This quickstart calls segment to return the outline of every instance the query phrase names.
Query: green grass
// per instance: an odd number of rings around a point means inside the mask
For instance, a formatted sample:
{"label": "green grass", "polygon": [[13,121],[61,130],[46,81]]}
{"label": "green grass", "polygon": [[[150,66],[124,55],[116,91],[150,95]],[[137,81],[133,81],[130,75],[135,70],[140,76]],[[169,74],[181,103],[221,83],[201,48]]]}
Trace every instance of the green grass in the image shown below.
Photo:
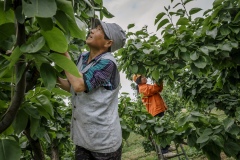
{"label": "green grass", "polygon": [[[131,132],[130,136],[127,141],[124,141],[123,144],[122,160],[158,160],[156,152],[153,151],[148,153],[145,153],[142,144],[142,142],[146,139],[140,135],[139,135],[132,133]],[[189,160],[207,160],[207,158],[203,155],[202,155],[200,151],[196,151],[196,149],[195,148],[191,148],[185,145],[184,144],[184,149],[188,156]],[[222,159],[223,160],[235,160],[232,158],[228,158],[223,154],[221,155]],[[180,156],[181,160],[185,160],[184,156]],[[176,158],[172,158],[171,160],[178,160],[178,157],[174,157]],[[179,150],[180,152],[180,147]]]}
{"label": "green grass", "polygon": [[124,141],[123,145],[123,149],[122,160],[157,160],[157,156],[155,152],[145,153],[142,144],[143,140],[144,142],[144,137],[137,135],[133,133],[131,133],[130,136],[127,141]]}

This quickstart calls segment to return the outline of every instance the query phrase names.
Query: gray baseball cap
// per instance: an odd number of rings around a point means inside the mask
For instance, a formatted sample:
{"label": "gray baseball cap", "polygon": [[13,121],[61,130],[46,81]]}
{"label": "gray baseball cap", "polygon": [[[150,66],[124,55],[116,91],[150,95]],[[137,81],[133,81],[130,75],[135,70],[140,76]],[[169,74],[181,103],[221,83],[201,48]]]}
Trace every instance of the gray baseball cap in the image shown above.
{"label": "gray baseball cap", "polygon": [[123,47],[125,43],[126,39],[126,35],[122,28],[120,26],[115,23],[110,23],[102,22],[101,20],[97,19],[94,20],[94,26],[92,27],[98,27],[96,26],[101,25],[104,31],[104,32],[109,39],[113,40],[113,43],[110,49],[111,52],[113,52]]}

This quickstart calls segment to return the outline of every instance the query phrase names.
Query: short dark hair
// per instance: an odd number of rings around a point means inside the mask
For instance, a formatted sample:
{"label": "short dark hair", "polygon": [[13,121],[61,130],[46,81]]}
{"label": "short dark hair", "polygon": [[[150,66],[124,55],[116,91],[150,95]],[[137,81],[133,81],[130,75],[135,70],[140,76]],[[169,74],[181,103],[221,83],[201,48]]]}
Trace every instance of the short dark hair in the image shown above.
{"label": "short dark hair", "polygon": [[110,37],[109,39],[105,33],[104,34],[104,39],[106,40],[110,40]]}
{"label": "short dark hair", "polygon": [[139,76],[136,80],[135,82],[138,84],[142,83],[141,82],[141,80],[142,76]]}

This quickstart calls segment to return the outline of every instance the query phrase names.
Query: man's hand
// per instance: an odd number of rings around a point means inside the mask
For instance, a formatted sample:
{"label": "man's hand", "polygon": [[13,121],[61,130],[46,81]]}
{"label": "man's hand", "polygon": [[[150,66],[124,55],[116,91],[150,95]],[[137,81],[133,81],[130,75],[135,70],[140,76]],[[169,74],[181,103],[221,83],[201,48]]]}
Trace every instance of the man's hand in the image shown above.
{"label": "man's hand", "polygon": [[64,56],[71,60],[71,58],[68,52],[66,52],[65,51]]}

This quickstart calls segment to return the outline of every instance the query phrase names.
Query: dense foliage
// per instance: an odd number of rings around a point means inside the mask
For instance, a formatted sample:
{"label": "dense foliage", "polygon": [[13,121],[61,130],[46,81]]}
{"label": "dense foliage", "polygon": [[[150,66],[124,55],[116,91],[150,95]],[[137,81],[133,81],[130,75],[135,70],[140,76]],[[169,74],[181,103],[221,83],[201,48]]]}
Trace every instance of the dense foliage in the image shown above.
{"label": "dense foliage", "polygon": [[[180,142],[186,139],[189,145],[203,151],[209,158],[215,160],[220,158],[220,153],[223,152],[229,157],[240,158],[240,141],[239,137],[240,129],[240,107],[239,109],[240,99],[239,95],[240,51],[239,45],[240,39],[240,0],[215,0],[211,9],[205,11],[201,17],[193,18],[194,14],[199,12],[202,8],[190,8],[188,11],[188,4],[193,0],[171,0],[172,4],[170,6],[164,7],[165,11],[158,14],[155,20],[155,24],[163,37],[159,38],[155,35],[148,33],[147,26],[134,33],[129,30],[128,35],[128,39],[126,47],[118,51],[118,60],[122,71],[126,73],[129,80],[134,73],[144,74],[156,81],[163,79],[166,84],[171,87],[170,90],[177,90],[180,97],[191,106],[187,113],[175,112],[174,115],[175,120],[173,124],[169,122],[160,130],[158,130],[159,139],[163,142],[162,136],[168,134],[169,139]],[[149,121],[139,117],[142,121],[141,126],[149,126]],[[134,24],[129,24],[128,29],[134,28]],[[173,18],[177,18],[176,23],[173,23]],[[160,133],[164,130],[168,131],[161,135]],[[220,116],[222,110],[225,114]],[[154,130],[150,129],[151,132],[155,132]],[[144,135],[148,136],[149,132]]]}
{"label": "dense foliage", "polygon": [[103,4],[102,0],[77,0],[73,1],[59,0],[0,0],[0,134],[0,160],[35,159],[58,159],[60,158],[73,159],[74,151],[74,146],[70,141],[69,136],[71,113],[71,108],[65,104],[70,94],[58,88],[55,88],[57,75],[63,77],[62,70],[66,70],[74,75],[79,76],[77,69],[73,62],[64,57],[61,53],[68,51],[72,55],[73,61],[86,47],[84,42],[88,31],[91,26],[94,17],[97,17],[97,12],[101,19],[104,17],[111,18],[113,15],[107,11]]}

